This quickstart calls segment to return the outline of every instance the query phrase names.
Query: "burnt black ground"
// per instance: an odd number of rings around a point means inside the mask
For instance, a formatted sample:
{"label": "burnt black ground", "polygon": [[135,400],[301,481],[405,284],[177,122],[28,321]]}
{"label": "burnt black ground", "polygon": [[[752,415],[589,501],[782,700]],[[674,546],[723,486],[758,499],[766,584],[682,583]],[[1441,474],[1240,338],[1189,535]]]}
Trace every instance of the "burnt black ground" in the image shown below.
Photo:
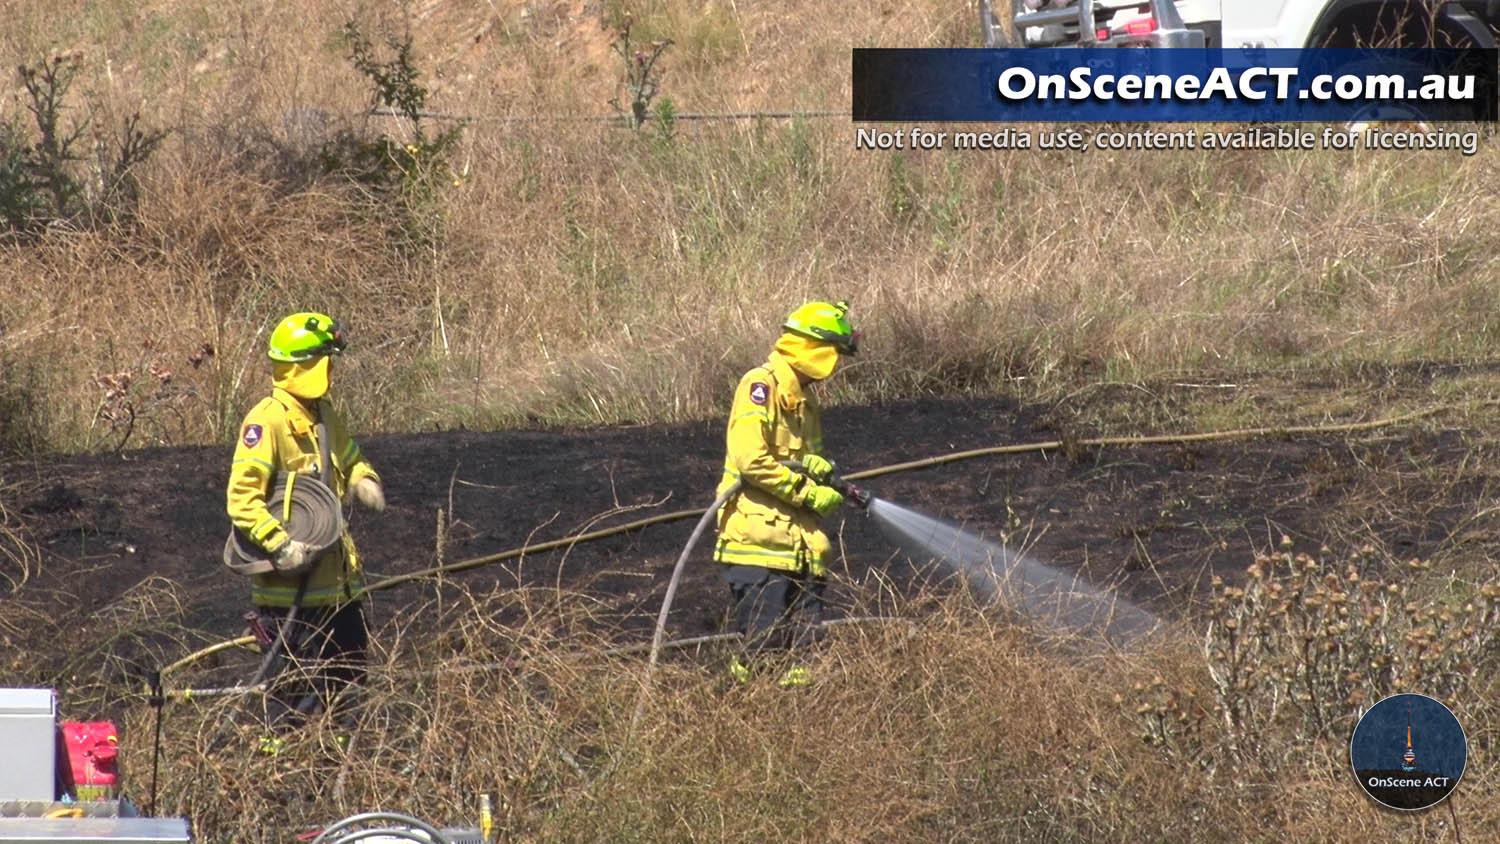
{"label": "burnt black ground", "polygon": [[[1479,432],[1428,427],[1387,428],[1361,434],[1278,437],[1174,445],[1099,448],[978,458],[869,480],[874,494],[1028,548],[1037,559],[1110,587],[1160,614],[1182,617],[1205,593],[1214,572],[1234,580],[1256,553],[1290,535],[1298,549],[1340,555],[1369,543],[1390,560],[1438,556],[1491,540],[1470,515],[1482,509],[1491,489],[1492,442]],[[386,482],[386,513],[354,512],[352,527],[369,569],[381,576],[432,566],[439,509],[450,522],[444,559],[453,562],[710,502],[722,461],[722,420],[686,424],[563,430],[366,435],[359,439]],[[55,681],[57,637],[101,638],[88,619],[148,578],[167,578],[181,587],[184,625],[208,639],[238,635],[248,589],[218,561],[228,523],[222,507],[230,447],[216,446],[28,459],[4,466],[7,506],[45,555],[36,575],[10,601],[8,684]],[[1027,407],[994,398],[918,400],[877,406],[830,408],[825,415],[827,449],[846,473],[979,447],[1089,435],[1089,430],[1066,431],[1057,408]],[[558,586],[599,596],[598,621],[619,641],[647,639],[671,569],[695,521],[683,520],[450,576],[479,591],[525,583]],[[828,523],[842,554],[835,592],[840,607],[868,598],[883,579],[903,589],[922,579],[911,562],[898,557],[859,511],[847,507]],[[707,540],[693,558],[675,605],[669,634],[687,636],[715,630],[726,592],[707,553]],[[430,585],[410,585],[377,595],[375,621],[419,600]]]}

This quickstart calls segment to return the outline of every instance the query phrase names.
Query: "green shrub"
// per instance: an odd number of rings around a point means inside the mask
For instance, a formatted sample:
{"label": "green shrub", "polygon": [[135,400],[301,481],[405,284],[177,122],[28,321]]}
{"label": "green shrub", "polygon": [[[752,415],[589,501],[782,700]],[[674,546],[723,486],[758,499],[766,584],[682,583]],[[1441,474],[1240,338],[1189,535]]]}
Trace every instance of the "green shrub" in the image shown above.
{"label": "green shrub", "polygon": [[0,122],[0,220],[13,235],[31,236],[56,223],[96,226],[132,215],[138,196],[135,169],[149,158],[167,134],[165,130],[142,128],[139,112],[129,114],[117,127],[98,128],[104,110],[98,103],[88,103],[77,118],[68,119],[69,95],[82,63],[82,53],[60,53],[49,58],[18,67],[17,73],[31,125],[16,117]]}
{"label": "green shrub", "polygon": [[343,33],[350,50],[349,61],[373,85],[372,106],[387,109],[404,127],[403,138],[384,132],[371,136],[344,129],[324,145],[320,155],[324,172],[344,175],[368,191],[379,213],[387,214],[394,241],[406,252],[432,248],[440,241],[443,222],[439,199],[442,188],[457,181],[447,157],[463,134],[462,121],[440,131],[431,131],[425,107],[428,95],[412,53],[413,41],[409,32],[400,38],[388,37],[385,45],[390,54],[386,59],[355,21],[346,22]]}

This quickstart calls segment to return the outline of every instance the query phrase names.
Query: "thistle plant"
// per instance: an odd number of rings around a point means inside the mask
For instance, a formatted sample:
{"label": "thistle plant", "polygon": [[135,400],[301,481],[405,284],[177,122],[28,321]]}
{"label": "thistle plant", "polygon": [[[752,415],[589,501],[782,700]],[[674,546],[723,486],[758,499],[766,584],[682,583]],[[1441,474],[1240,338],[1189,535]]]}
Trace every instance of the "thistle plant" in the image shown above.
{"label": "thistle plant", "polygon": [[631,34],[634,19],[627,12],[618,27],[611,47],[624,63],[624,76],[622,84],[628,96],[628,109],[622,105],[618,97],[610,100],[610,105],[621,114],[630,128],[639,129],[650,116],[651,105],[659,90],[662,73],[656,65],[666,50],[673,43],[670,39],[654,41],[645,49],[633,48]]}
{"label": "thistle plant", "polygon": [[[1280,551],[1256,556],[1240,586],[1215,577],[1203,650],[1211,693],[1160,678],[1138,684],[1117,699],[1142,724],[1142,739],[1212,766],[1220,759],[1254,763],[1262,771],[1278,767],[1288,745],[1347,739],[1359,717],[1374,703],[1394,693],[1418,692],[1449,702],[1475,700],[1475,681],[1494,671],[1500,635],[1500,583],[1426,582],[1432,562],[1413,558],[1400,570],[1365,548],[1338,565],[1293,550],[1288,539]],[[1382,574],[1371,574],[1379,561]]]}

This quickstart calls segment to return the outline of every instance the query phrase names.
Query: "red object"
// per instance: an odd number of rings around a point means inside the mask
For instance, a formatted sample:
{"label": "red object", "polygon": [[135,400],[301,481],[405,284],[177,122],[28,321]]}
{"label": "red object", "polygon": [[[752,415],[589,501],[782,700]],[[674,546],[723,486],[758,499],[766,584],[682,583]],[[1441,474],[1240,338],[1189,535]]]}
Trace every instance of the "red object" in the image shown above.
{"label": "red object", "polygon": [[1128,22],[1125,27],[1126,32],[1130,34],[1149,34],[1157,29],[1157,21],[1153,18],[1148,17],[1141,18]]}
{"label": "red object", "polygon": [[63,722],[61,726],[67,751],[67,761],[76,798],[80,801],[117,799],[118,795],[118,744],[116,726],[110,721],[92,722]]}

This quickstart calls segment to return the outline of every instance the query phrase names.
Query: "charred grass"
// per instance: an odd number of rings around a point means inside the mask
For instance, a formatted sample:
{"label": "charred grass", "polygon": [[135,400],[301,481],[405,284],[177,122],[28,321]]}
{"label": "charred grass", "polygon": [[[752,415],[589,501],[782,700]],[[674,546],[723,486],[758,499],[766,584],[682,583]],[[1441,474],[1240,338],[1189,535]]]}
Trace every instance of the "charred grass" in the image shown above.
{"label": "charred grass", "polygon": [[[1058,840],[1195,838],[1361,840],[1399,835],[1438,841],[1495,829],[1493,729],[1500,588],[1489,534],[1494,462],[1482,404],[1444,415],[1362,435],[1255,438],[1238,447],[1084,449],[1046,461],[1053,473],[1000,466],[995,482],[1008,516],[1001,534],[1054,562],[1148,599],[1170,625],[1158,638],[1125,652],[1053,634],[1041,623],[975,603],[940,578],[905,588],[887,583],[876,568],[839,573],[851,613],[893,620],[837,626],[809,658],[818,682],[800,691],[730,683],[714,646],[677,650],[649,677],[640,650],[645,599],[611,594],[601,571],[598,583],[551,579],[485,592],[455,577],[375,596],[376,656],[357,728],[316,721],[273,758],[257,753],[259,696],[181,698],[182,689],[226,687],[252,674],[256,655],[227,651],[169,673],[157,809],[191,817],[205,840],[274,841],[376,806],[446,823],[473,823],[477,793],[496,794],[504,835],[513,840]],[[126,762],[132,796],[147,799],[153,717],[144,688],[149,667],[167,665],[220,637],[191,625],[182,584],[151,577],[101,607],[49,589],[30,524],[47,510],[80,506],[79,497],[42,485],[7,510],[17,584],[3,606],[13,683],[57,686],[72,717],[115,716],[130,737]],[[1348,734],[1359,713],[1381,697],[1410,690],[1434,695],[1452,707],[1469,734],[1470,766],[1449,810],[1398,816],[1375,808],[1358,791],[1347,765]],[[1130,387],[1139,408],[1110,393],[1072,407],[1081,429],[1156,410],[1158,397]],[[1103,578],[1086,566],[1133,565],[1106,549],[1079,561],[1078,548],[1111,537],[1134,545],[1134,569]],[[945,514],[973,506],[972,475],[944,478]],[[1084,495],[1054,518],[1043,505],[1064,488]],[[123,564],[113,553],[79,569],[93,577]],[[236,713],[224,745],[208,748],[228,712]],[[1163,419],[1190,417],[1196,404],[1184,400]],[[1317,392],[1292,386],[1286,392],[1309,406]],[[1388,395],[1411,401],[1410,383]],[[919,488],[892,485],[897,500]]]}
{"label": "charred grass", "polygon": [[[1487,445],[1467,427],[1478,415],[1377,437],[1323,438],[1313,444],[1258,442],[1262,465],[1226,474],[1223,451],[1204,447],[1188,472],[1215,478],[1166,516],[1158,512],[1182,491],[1130,481],[1153,455],[1113,454],[1085,474],[1088,487],[1119,483],[1142,508],[1141,565],[1121,586],[1165,583],[1153,610],[1170,621],[1160,635],[1126,651],[1052,632],[1045,623],[978,603],[940,577],[902,587],[879,573],[838,573],[848,614],[885,620],[836,625],[807,657],[817,680],[810,688],[783,691],[768,679],[741,686],[726,677],[722,642],[673,649],[653,674],[645,666],[640,618],[622,616],[615,596],[558,580],[485,590],[462,578],[419,582],[372,598],[375,654],[355,726],[320,719],[290,736],[276,757],[258,753],[260,695],[185,697],[184,690],[230,687],[252,674],[259,656],[234,649],[189,661],[168,674],[155,811],[189,816],[203,840],[274,842],[373,807],[406,812],[436,823],[474,824],[477,793],[494,794],[505,840],[1052,840],[1137,839],[1364,840],[1397,836],[1437,841],[1496,829],[1493,711],[1500,587],[1492,547],[1480,528],[1490,516]],[[65,718],[115,717],[125,737],[126,788],[138,802],[149,800],[154,719],[146,688],[150,667],[169,665],[223,637],[192,625],[183,585],[156,576],[95,607],[39,573],[40,553],[25,505],[8,509],[13,588],[3,600],[9,683],[60,688]],[[1349,733],[1360,712],[1387,694],[1430,693],[1451,706],[1469,734],[1469,767],[1449,809],[1400,816],[1376,808],[1360,794],[1347,764]],[[1014,540],[1059,564],[1076,565],[1037,517],[1024,488],[1014,489]],[[1168,552],[1197,519],[1221,555],[1182,561]],[[1092,529],[1085,509],[1071,514],[1080,535]],[[80,576],[122,564],[102,559]]]}

